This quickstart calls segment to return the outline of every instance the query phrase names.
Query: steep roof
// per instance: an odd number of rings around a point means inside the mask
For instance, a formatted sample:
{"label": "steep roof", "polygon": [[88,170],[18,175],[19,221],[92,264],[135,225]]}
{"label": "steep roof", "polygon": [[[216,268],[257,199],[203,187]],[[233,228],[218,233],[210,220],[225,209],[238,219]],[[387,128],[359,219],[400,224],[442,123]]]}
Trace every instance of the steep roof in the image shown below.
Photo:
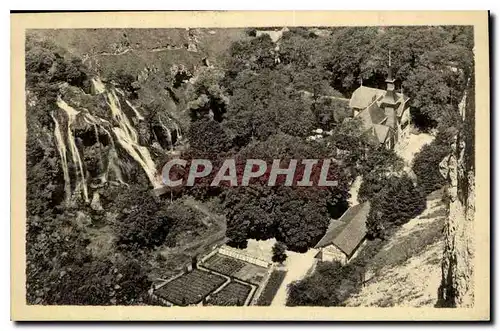
{"label": "steep roof", "polygon": [[348,256],[351,256],[353,252],[366,235],[366,221],[370,207],[369,201],[364,203],[356,205],[348,209],[337,222],[339,224],[332,228],[332,222],[327,231],[321,240],[316,244],[315,249],[333,244],[341,250]]}
{"label": "steep roof", "polygon": [[385,142],[389,131],[389,127],[385,125],[377,124],[375,124],[373,125],[374,133],[380,143],[384,143]]}
{"label": "steep roof", "polygon": [[383,122],[386,117],[384,110],[380,108],[376,102],[374,102],[356,115],[361,119],[364,131],[372,128],[374,124],[379,124]]}
{"label": "steep roof", "polygon": [[[386,96],[386,90],[380,89],[364,86],[359,86],[353,93],[349,102],[349,106],[352,108],[363,109],[367,107],[375,101],[380,99]],[[391,97],[391,103],[398,103],[396,102],[406,103],[409,99],[409,97],[400,93],[396,92],[394,94],[396,98],[393,101]]]}
{"label": "steep roof", "polygon": [[352,95],[349,104],[350,107],[353,108],[363,109],[370,105],[374,101],[385,95],[385,91],[380,89],[365,86],[361,86],[355,90]]}
{"label": "steep roof", "polygon": [[365,203],[352,207],[353,211],[348,210],[341,219],[348,214],[349,220],[344,220],[347,224],[341,232],[334,239],[331,243],[343,251],[349,258],[365,237],[367,233],[366,222],[370,208],[370,202],[365,202]]}
{"label": "steep roof", "polygon": [[321,239],[316,245],[315,248],[323,247],[328,245],[332,243],[333,239],[341,232],[346,225],[346,223],[339,220],[334,220],[333,218],[330,222],[329,226],[325,234]]}

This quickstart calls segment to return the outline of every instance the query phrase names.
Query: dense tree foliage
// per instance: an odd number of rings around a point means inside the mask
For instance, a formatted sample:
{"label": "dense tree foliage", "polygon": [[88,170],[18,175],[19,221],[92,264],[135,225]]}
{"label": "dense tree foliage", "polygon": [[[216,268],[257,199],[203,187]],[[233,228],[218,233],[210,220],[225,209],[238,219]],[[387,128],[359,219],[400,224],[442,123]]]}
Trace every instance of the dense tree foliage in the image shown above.
{"label": "dense tree foliage", "polygon": [[452,131],[443,131],[438,134],[436,138],[431,143],[424,146],[422,148],[415,156],[412,166],[413,171],[417,177],[417,181],[419,190],[426,195],[440,188],[445,184],[446,180],[441,174],[439,165],[442,161],[451,151],[452,142],[451,139]]}
{"label": "dense tree foliage", "polygon": [[288,286],[287,306],[342,306],[344,301],[352,290],[359,286],[361,279],[356,271],[356,267],[350,264],[343,266],[337,262],[323,262],[318,264],[315,272],[302,280],[294,282]]}
{"label": "dense tree foliage", "polygon": [[265,140],[271,135],[280,132],[294,136],[305,137],[313,130],[314,117],[308,104],[296,91],[288,89],[291,80],[287,75],[275,70],[264,69],[258,74],[247,70],[241,73],[236,77],[231,86],[231,93],[230,104],[223,123],[234,138],[235,145],[242,147],[253,140]]}
{"label": "dense tree foliage", "polygon": [[[249,186],[229,188],[224,194],[225,207],[228,225],[227,235],[234,246],[244,246],[247,238],[253,238],[261,240],[274,237],[287,245],[288,249],[295,251],[305,251],[319,240],[329,223],[329,206],[335,206],[344,202],[347,198],[348,181],[346,175],[337,164],[331,163],[329,170],[329,180],[334,179],[338,181],[338,186],[326,187],[310,186],[312,187],[283,186],[282,177],[276,186],[266,186],[270,169],[257,182],[251,182]],[[270,161],[274,159],[281,159],[285,164],[292,158],[298,159],[315,158],[320,159],[328,157],[330,152],[326,145],[314,142],[306,142],[302,138],[279,134],[271,137],[264,141],[251,144],[240,151],[239,155],[243,160],[257,158]],[[311,179],[320,174],[313,170]],[[296,176],[294,183],[302,177]],[[297,168],[297,175],[301,171]]]}
{"label": "dense tree foliage", "polygon": [[413,182],[406,174],[400,177],[395,177],[388,179],[387,184],[375,195],[371,201],[371,206],[369,215],[367,221],[368,234],[372,237],[377,237],[384,238],[390,229],[408,222],[412,218],[417,216],[426,208],[426,201],[425,197],[415,186]]}

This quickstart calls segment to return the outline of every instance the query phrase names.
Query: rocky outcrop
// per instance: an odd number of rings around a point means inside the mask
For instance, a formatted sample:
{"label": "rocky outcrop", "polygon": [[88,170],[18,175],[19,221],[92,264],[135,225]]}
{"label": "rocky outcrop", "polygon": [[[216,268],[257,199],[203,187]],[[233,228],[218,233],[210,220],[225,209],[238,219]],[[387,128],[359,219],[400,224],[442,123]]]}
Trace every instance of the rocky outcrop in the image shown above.
{"label": "rocky outcrop", "polygon": [[442,174],[447,178],[448,218],[445,228],[445,246],[442,264],[442,281],[438,293],[438,306],[445,307],[472,307],[474,303],[474,284],[473,280],[474,270],[474,246],[475,182],[475,171],[474,162],[475,158],[474,137],[475,114],[474,93],[474,80],[471,79],[467,90],[459,107],[462,121],[460,129],[456,135],[452,147],[452,153],[445,158],[440,165]]}

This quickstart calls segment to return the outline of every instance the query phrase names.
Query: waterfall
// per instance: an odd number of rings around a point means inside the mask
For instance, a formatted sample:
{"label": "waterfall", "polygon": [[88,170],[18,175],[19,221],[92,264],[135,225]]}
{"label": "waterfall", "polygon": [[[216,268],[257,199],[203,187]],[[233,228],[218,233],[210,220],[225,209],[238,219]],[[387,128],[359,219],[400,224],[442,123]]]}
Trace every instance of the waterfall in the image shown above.
{"label": "waterfall", "polygon": [[[139,144],[139,136],[133,124],[122,109],[117,93],[122,92],[114,88],[108,89],[99,78],[92,78],[94,93],[102,94],[113,118],[109,120],[95,116],[85,108],[74,108],[67,103],[59,96],[56,103],[60,110],[66,114],[67,122],[67,134],[62,133],[65,129],[54,114],[50,114],[55,124],[54,134],[57,147],[61,160],[64,176],[66,201],[69,201],[73,193],[70,172],[68,164],[70,162],[74,165],[75,179],[74,190],[80,191],[86,202],[89,202],[89,194],[86,175],[81,156],[75,141],[74,126],[77,119],[92,129],[99,145],[100,166],[103,172],[98,176],[101,182],[107,181],[110,174],[114,175],[119,183],[125,184],[119,162],[116,146],[116,141],[139,165],[143,169],[154,188],[162,186],[161,181],[157,174],[157,170],[148,148]],[[100,147],[100,133],[104,132],[109,138],[111,146],[107,155],[103,155],[104,151]],[[125,100],[126,104],[131,108],[139,120],[145,120],[139,111],[131,102]],[[170,144],[172,145],[171,131],[173,127],[169,124],[170,128],[165,127],[170,137]],[[178,125],[174,122],[176,131],[179,132]],[[102,158],[107,158],[107,161]]]}
{"label": "waterfall", "polygon": [[136,160],[146,173],[150,181],[155,188],[161,186],[161,182],[159,180],[156,176],[156,167],[150,155],[149,150],[145,147],[138,144],[137,140],[133,140],[131,136],[127,132],[120,128],[114,126],[113,130],[121,146],[128,152],[130,156]]}
{"label": "waterfall", "polygon": [[77,188],[80,187],[82,188],[84,197],[86,202],[89,202],[88,195],[88,191],[84,173],[83,166],[79,152],[76,145],[74,137],[72,131],[72,126],[79,112],[70,106],[63,100],[58,96],[57,103],[58,107],[66,113],[68,118],[67,127],[67,137],[69,149],[72,159],[73,163],[76,167]]}
{"label": "waterfall", "polygon": [[114,91],[112,91],[107,93],[107,102],[111,110],[114,120],[118,123],[119,127],[114,127],[113,131],[120,145],[128,152],[130,156],[136,160],[146,173],[150,181],[155,188],[161,186],[161,182],[156,175],[156,166],[151,157],[149,151],[146,147],[139,145],[137,133],[131,124],[126,115],[121,109],[119,100]]}
{"label": "waterfall", "polygon": [[66,153],[67,149],[66,150],[66,145],[63,138],[59,123],[52,112],[51,116],[54,121],[55,125],[54,133],[55,135],[57,148],[61,158],[61,162],[63,170],[64,182],[65,194],[66,202],[68,202],[71,196],[71,191],[70,180],[67,161]]}
{"label": "waterfall", "polygon": [[126,135],[130,137],[132,141],[137,141],[138,139],[137,133],[126,116],[121,109],[119,100],[114,91],[112,91],[107,93],[107,103],[110,108],[113,117],[120,127],[120,128]]}
{"label": "waterfall", "polygon": [[100,78],[96,77],[98,78],[92,78],[92,84],[94,88],[95,94],[101,94],[105,92],[106,90],[105,86],[100,79]]}
{"label": "waterfall", "polygon": [[137,118],[142,121],[143,119],[144,121],[144,118],[136,108],[127,100],[126,101],[127,105],[133,110]]}
{"label": "waterfall", "polygon": [[173,148],[173,144],[171,131],[169,127],[164,124],[160,117],[158,117],[158,122],[159,120],[160,125],[165,132],[166,132],[168,145],[169,149],[172,150]]}

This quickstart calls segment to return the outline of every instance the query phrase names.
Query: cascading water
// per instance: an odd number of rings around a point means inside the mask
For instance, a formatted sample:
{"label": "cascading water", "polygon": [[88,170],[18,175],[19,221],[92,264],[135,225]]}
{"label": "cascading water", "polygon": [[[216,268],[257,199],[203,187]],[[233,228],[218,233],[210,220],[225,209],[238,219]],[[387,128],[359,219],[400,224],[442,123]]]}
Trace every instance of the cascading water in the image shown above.
{"label": "cascading water", "polygon": [[67,152],[66,145],[63,138],[59,123],[53,113],[50,114],[55,124],[54,135],[55,135],[57,148],[61,159],[61,165],[62,163],[64,181],[65,195],[66,202],[69,202],[71,195],[71,190],[67,159],[66,152]]}
{"label": "cascading water", "polygon": [[95,94],[101,94],[105,92],[106,90],[105,86],[100,79],[101,78],[95,77],[97,78],[92,78],[92,86],[93,84]]}
{"label": "cascading water", "polygon": [[85,201],[89,202],[87,185],[83,166],[79,152],[75,142],[74,136],[72,130],[72,126],[79,112],[72,107],[68,105],[65,101],[58,97],[57,102],[58,107],[66,113],[67,117],[67,140],[72,160],[76,170],[76,188],[81,188],[82,190]]}
{"label": "cascading water", "polygon": [[113,131],[120,145],[128,152],[130,156],[136,160],[146,173],[150,181],[155,188],[162,186],[160,179],[156,175],[156,166],[152,159],[148,149],[146,147],[139,145],[137,133],[125,114],[121,109],[119,100],[115,92],[111,91],[106,93],[107,98],[107,102],[111,110],[114,119],[117,123],[119,127],[113,127]]}
{"label": "cascading water", "polygon": [[137,118],[142,121],[143,119],[144,121],[144,118],[136,108],[127,100],[126,101],[127,105],[133,110]]}
{"label": "cascading water", "polygon": [[[122,108],[117,93],[121,95],[138,120],[145,120],[140,112],[130,101],[126,100],[123,91],[113,88],[107,88],[98,77],[92,79],[94,95],[103,95],[111,113],[112,119],[105,119],[94,115],[86,108],[74,108],[67,103],[59,96],[57,100],[57,105],[66,115],[66,123],[62,123],[55,114],[51,114],[55,125],[54,131],[55,139],[63,170],[66,201],[70,201],[73,193],[72,189],[69,162],[74,166],[75,176],[74,190],[81,193],[86,202],[89,202],[89,194],[86,175],[82,161],[83,157],[78,149],[75,139],[74,127],[77,119],[94,133],[98,146],[100,175],[97,182],[91,181],[91,187],[95,188],[108,181],[110,174],[121,184],[126,184],[123,179],[120,161],[115,144],[117,142],[139,165],[143,169],[154,188],[162,187],[161,179],[157,175],[156,166],[147,147],[140,145],[138,133]],[[177,140],[181,138],[181,131],[177,122],[167,116],[160,124],[167,137],[169,148],[173,150],[174,136],[175,133]],[[110,147],[102,150],[100,138],[103,133],[109,137]],[[64,125],[67,125],[67,134],[63,133]]]}

